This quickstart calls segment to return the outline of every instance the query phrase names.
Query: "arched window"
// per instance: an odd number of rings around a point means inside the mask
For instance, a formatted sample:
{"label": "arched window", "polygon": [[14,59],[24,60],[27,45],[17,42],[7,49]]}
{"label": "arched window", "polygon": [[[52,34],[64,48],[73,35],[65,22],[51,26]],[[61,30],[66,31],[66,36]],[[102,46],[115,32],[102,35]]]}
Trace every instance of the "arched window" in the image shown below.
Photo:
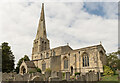
{"label": "arched window", "polygon": [[83,58],[83,68],[84,66],[84,56]]}
{"label": "arched window", "polygon": [[41,51],[45,50],[44,49],[44,41],[42,41],[42,44]]}
{"label": "arched window", "polygon": [[89,66],[89,57],[87,53],[84,53],[82,57],[83,61],[83,67]]}
{"label": "arched window", "polygon": [[103,58],[103,54],[104,55],[102,51],[99,52],[100,56],[100,60],[104,59]]}
{"label": "arched window", "polygon": [[48,58],[49,57],[49,53],[46,53],[46,58]]}
{"label": "arched window", "polygon": [[45,49],[46,51],[46,46],[47,46],[45,41]]}
{"label": "arched window", "polygon": [[101,59],[102,63],[106,61],[104,61],[105,57],[104,59],[104,55],[103,51],[101,51],[99,52],[100,56],[100,61]]}
{"label": "arched window", "polygon": [[53,56],[55,56],[55,51],[53,51]]}
{"label": "arched window", "polygon": [[24,66],[22,66],[21,69],[21,73],[24,74],[26,73],[26,70]]}
{"label": "arched window", "polygon": [[89,67],[89,56],[87,56],[87,63]]}
{"label": "arched window", "polygon": [[46,63],[44,62],[42,62],[42,71],[45,71],[46,67]]}
{"label": "arched window", "polygon": [[43,55],[41,53],[41,59],[43,59]]}
{"label": "arched window", "polygon": [[68,67],[68,61],[67,57],[64,57],[64,69],[67,69]]}

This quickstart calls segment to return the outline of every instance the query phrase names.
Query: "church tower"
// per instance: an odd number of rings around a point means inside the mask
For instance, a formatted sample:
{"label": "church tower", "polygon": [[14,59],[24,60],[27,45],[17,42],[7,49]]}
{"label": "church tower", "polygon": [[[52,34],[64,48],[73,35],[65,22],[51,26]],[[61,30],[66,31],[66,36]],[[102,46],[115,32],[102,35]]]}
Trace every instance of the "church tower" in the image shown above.
{"label": "church tower", "polygon": [[36,37],[34,41],[32,51],[32,55],[33,55],[39,52],[50,49],[49,43],[49,39],[48,41],[46,31],[45,21],[44,8],[44,3],[42,3],[41,15],[40,18],[38,28]]}

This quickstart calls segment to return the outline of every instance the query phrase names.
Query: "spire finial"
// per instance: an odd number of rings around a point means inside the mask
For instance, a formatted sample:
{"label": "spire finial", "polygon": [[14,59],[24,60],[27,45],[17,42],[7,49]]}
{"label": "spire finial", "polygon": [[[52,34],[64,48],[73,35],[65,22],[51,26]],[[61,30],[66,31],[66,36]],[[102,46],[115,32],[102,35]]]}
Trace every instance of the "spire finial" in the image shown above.
{"label": "spire finial", "polygon": [[36,37],[36,39],[41,37],[42,38],[47,38],[46,33],[45,18],[44,11],[44,3],[42,3],[41,14],[39,22],[38,29]]}
{"label": "spire finial", "polygon": [[66,44],[69,46],[69,43]]}
{"label": "spire finial", "polygon": [[102,42],[100,40],[100,45],[102,45]]}

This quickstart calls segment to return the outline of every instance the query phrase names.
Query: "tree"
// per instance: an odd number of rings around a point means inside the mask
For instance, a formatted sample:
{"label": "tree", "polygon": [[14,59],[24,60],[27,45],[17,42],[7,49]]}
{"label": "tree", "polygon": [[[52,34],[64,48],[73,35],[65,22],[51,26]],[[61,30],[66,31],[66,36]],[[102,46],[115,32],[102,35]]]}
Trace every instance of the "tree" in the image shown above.
{"label": "tree", "polygon": [[19,68],[23,61],[23,60],[26,61],[30,61],[29,57],[26,55],[22,58],[20,59],[19,60],[17,64],[17,68],[16,66],[15,72],[19,73]]}
{"label": "tree", "polygon": [[11,47],[7,45],[9,44],[7,42],[3,42],[5,43],[2,43],[2,64],[5,64],[3,65],[2,66],[2,71],[3,73],[6,72],[8,73],[13,71],[14,69],[14,64],[15,66],[14,62],[14,58],[15,58],[11,50]]}
{"label": "tree", "polygon": [[115,52],[111,53],[107,56],[107,65],[109,66],[116,67],[118,59],[118,58]]}
{"label": "tree", "polygon": [[37,72],[41,73],[41,69],[37,67],[37,69],[36,67]]}
{"label": "tree", "polygon": [[0,72],[2,72],[2,49],[0,45]]}

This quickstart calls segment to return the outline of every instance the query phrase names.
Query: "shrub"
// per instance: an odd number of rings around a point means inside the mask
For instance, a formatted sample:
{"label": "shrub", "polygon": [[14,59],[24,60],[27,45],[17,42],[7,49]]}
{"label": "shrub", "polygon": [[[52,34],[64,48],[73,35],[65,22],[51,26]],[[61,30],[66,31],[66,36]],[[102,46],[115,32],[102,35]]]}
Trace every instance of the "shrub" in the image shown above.
{"label": "shrub", "polygon": [[75,72],[75,76],[78,75],[80,75],[80,72]]}
{"label": "shrub", "polygon": [[104,66],[104,71],[103,75],[106,76],[110,76],[114,74],[114,73],[110,67],[105,65]]}
{"label": "shrub", "polygon": [[51,73],[51,69],[49,68],[48,68],[44,71],[47,72]]}
{"label": "shrub", "polygon": [[63,81],[65,78],[65,73],[63,71],[62,76]]}
{"label": "shrub", "polygon": [[41,69],[40,68],[36,68],[37,72],[41,73]]}

